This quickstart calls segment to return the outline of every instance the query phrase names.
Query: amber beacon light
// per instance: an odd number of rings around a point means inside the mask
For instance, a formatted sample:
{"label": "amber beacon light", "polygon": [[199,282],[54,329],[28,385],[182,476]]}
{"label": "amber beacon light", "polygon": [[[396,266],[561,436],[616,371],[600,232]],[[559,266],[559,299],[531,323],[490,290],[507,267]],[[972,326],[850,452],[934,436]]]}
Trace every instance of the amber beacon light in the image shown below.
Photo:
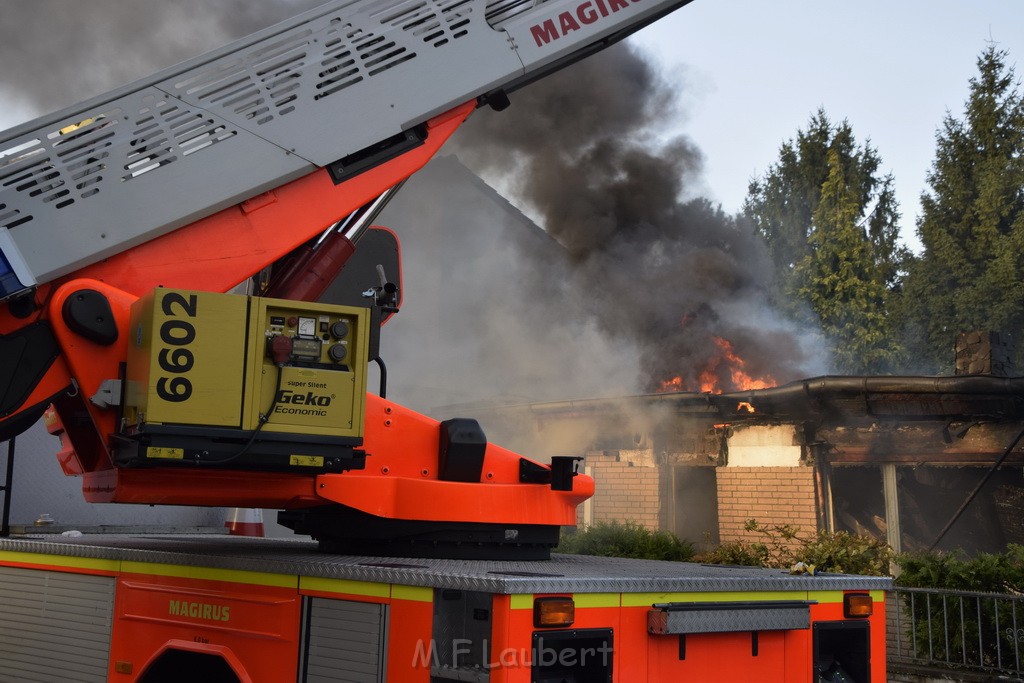
{"label": "amber beacon light", "polygon": [[545,627],[567,627],[573,624],[575,617],[575,608],[573,599],[569,597],[548,597],[544,598],[536,598],[534,602],[534,626],[538,628]]}
{"label": "amber beacon light", "polygon": [[869,593],[848,593],[844,595],[844,614],[845,618],[866,618],[872,616],[873,612],[873,602]]}

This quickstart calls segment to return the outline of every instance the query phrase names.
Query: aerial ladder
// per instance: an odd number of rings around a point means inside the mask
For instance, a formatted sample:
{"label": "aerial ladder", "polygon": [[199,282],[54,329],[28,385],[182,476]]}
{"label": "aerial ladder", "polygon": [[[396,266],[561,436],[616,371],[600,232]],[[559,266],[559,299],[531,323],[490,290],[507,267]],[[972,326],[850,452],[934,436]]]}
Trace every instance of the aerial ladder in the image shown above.
{"label": "aerial ladder", "polygon": [[[604,48],[689,2],[678,0],[336,0],[220,49],[0,135],[0,438],[12,438],[45,415],[47,427],[62,439],[58,456],[65,474],[80,476],[89,502],[280,508],[282,523],[318,539],[325,550],[463,557],[547,557],[562,525],[575,525],[575,507],[594,493],[593,479],[577,472],[572,457],[541,464],[489,443],[473,420],[433,421],[367,389],[367,364],[378,359],[379,324],[396,310],[401,294],[382,257],[362,305],[320,304],[314,301],[365,240],[376,212],[404,180],[421,168],[478,106],[504,109],[516,89]],[[274,273],[250,295],[224,294],[274,265]]]}

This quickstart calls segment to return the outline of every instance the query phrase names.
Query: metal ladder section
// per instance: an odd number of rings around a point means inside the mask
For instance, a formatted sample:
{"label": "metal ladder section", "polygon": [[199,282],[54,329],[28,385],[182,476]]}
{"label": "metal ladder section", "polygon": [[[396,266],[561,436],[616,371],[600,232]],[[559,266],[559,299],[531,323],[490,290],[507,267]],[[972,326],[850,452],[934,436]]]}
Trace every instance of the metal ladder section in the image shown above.
{"label": "metal ladder section", "polygon": [[11,295],[19,283],[3,283],[4,276],[16,276],[22,287],[45,282],[122,251],[342,159],[377,148],[459,104],[526,81],[639,28],[689,0],[336,0],[227,46],[65,110],[0,133],[0,249],[7,262],[0,265],[0,298]]}

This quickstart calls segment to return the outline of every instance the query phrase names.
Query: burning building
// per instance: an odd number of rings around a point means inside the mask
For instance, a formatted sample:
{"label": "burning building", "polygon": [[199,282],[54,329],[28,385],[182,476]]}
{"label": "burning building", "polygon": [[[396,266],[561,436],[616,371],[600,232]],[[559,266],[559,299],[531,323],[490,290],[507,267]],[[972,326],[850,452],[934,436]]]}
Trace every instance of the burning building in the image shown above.
{"label": "burning building", "polygon": [[[443,418],[456,416],[478,418],[491,440],[533,457],[580,455],[598,483],[598,494],[581,509],[581,521],[631,519],[699,542],[748,538],[745,521],[799,526],[804,533],[826,528],[874,535],[904,549],[927,547],[1024,425],[1024,380],[992,376],[1009,372],[995,336],[974,334],[963,338],[959,364],[968,375],[953,377],[797,377],[814,374],[815,363],[775,363],[781,349],[802,354],[792,335],[776,330],[749,344],[746,327],[734,325],[710,291],[696,296],[667,328],[657,327],[649,342],[589,317],[591,290],[577,287],[571,255],[453,157],[437,159],[407,185],[380,219],[399,230],[406,259],[404,310],[383,330],[382,348],[390,370],[389,396]],[[993,550],[1024,539],[1021,455],[1013,451],[938,545]],[[684,362],[644,364],[660,339],[667,354],[686,347]],[[452,201],[430,203],[443,188]]]}
{"label": "burning building", "polygon": [[[821,530],[844,530],[888,541],[894,548],[908,550],[930,547],[993,551],[1024,541],[1022,454],[1014,448],[1024,429],[1024,379],[987,376],[929,377],[826,377],[793,382],[779,387],[721,394],[676,392],[620,398],[531,404],[479,411],[476,416],[498,436],[514,440],[530,424],[538,435],[566,430],[587,437],[577,442],[588,472],[596,478],[599,492],[583,512],[581,522],[634,519],[652,528],[667,529],[693,541],[761,540],[743,528],[749,518],[765,525],[789,524],[806,534]],[[962,506],[955,522],[940,539],[939,534]]]}

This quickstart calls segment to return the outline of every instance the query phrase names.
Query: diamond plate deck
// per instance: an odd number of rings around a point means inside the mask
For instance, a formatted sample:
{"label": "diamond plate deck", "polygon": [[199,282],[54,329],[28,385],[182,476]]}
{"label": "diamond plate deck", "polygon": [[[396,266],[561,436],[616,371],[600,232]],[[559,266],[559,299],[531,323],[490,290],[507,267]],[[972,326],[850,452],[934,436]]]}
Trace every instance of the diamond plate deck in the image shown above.
{"label": "diamond plate deck", "polygon": [[0,539],[0,551],[30,552],[72,557],[239,570],[308,577],[340,579],[506,594],[567,593],[649,593],[886,590],[892,586],[891,578],[835,574],[791,575],[781,570],[555,554],[549,561],[510,561],[450,560],[331,555],[320,553],[315,542],[289,539],[257,539],[237,537],[139,535],[135,536],[88,536],[58,539],[32,538]]}

